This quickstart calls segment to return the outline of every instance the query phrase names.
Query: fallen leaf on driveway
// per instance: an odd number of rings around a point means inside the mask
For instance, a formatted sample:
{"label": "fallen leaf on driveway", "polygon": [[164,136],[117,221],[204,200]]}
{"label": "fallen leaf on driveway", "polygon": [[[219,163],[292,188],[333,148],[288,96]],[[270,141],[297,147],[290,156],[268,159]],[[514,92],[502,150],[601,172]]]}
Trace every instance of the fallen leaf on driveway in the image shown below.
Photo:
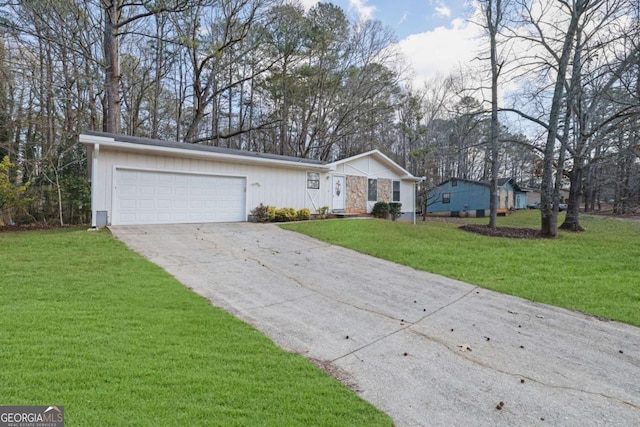
{"label": "fallen leaf on driveway", "polygon": [[463,351],[467,351],[471,352],[472,350],[469,344],[464,344],[457,346],[460,347]]}

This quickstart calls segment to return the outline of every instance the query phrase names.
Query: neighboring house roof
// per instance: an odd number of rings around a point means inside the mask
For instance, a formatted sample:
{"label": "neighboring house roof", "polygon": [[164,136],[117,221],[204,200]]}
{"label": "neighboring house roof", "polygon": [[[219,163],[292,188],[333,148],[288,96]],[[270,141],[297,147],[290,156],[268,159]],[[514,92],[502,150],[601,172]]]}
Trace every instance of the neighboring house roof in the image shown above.
{"label": "neighboring house roof", "polygon": [[[497,185],[499,187],[503,187],[506,183],[511,183],[513,187],[514,184],[513,179],[509,177],[510,178],[498,178]],[[482,184],[490,186],[491,184],[491,180],[484,180],[480,181]]]}
{"label": "neighboring house roof", "polygon": [[79,139],[81,143],[92,145],[98,144],[133,151],[144,151],[149,152],[183,154],[188,151],[193,157],[203,157],[233,160],[243,163],[271,163],[299,167],[308,167],[319,168],[327,170],[332,169],[324,162],[316,160],[249,151],[195,144],[171,142],[145,138],[121,135],[92,131],[87,131],[80,134]]}
{"label": "neighboring house roof", "polygon": [[372,156],[395,172],[401,179],[412,180],[418,182],[423,181],[425,177],[416,177],[378,150],[376,149],[343,159],[327,164],[334,170],[338,165],[356,160],[367,156]]}

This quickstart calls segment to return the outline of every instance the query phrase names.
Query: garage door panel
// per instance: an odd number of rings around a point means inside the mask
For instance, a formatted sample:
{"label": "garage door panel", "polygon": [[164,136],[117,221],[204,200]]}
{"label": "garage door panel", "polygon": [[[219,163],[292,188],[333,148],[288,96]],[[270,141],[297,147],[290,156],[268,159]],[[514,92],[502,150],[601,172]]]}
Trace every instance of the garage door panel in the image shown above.
{"label": "garage door panel", "polygon": [[120,219],[120,224],[135,224],[136,219],[137,219],[135,214],[121,214]]}
{"label": "garage door panel", "polygon": [[172,194],[173,187],[169,184],[161,183],[157,188],[157,194],[161,196],[165,196],[170,197]]}
{"label": "garage door panel", "polygon": [[122,184],[120,189],[122,195],[135,195],[137,192],[137,187],[134,185],[126,184]]}
{"label": "garage door panel", "polygon": [[166,210],[171,208],[173,204],[173,201],[170,199],[163,198],[159,198],[157,202],[158,204],[158,208],[161,210]]}
{"label": "garage door panel", "polygon": [[117,169],[116,174],[114,225],[137,224],[148,224],[245,221],[245,178],[142,171],[123,170]]}
{"label": "garage door panel", "polygon": [[125,209],[136,209],[137,207],[137,201],[135,198],[131,199],[124,198],[122,199],[121,200],[121,206]]}
{"label": "garage door panel", "polygon": [[138,209],[147,210],[153,210],[155,207],[155,201],[153,200],[145,199],[141,199],[138,205]]}
{"label": "garage door panel", "polygon": [[171,223],[172,221],[172,214],[170,213],[158,213],[155,218],[161,223]]}
{"label": "garage door panel", "polygon": [[173,175],[169,174],[160,174],[157,178],[157,184],[162,185],[169,186],[169,187],[173,185],[173,181],[174,181]]}

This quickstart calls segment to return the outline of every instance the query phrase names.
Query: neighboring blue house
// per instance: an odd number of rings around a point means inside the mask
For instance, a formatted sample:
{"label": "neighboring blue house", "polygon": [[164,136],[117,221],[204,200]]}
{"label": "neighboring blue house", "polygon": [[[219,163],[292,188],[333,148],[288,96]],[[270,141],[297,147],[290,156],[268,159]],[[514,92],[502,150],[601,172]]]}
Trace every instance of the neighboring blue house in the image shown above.
{"label": "neighboring blue house", "polygon": [[[435,214],[455,216],[467,216],[484,217],[489,214],[490,206],[490,181],[474,181],[457,178],[452,178],[440,184],[429,192],[426,210],[427,214]],[[509,210],[526,208],[526,192],[522,191],[510,178],[499,178],[498,183],[498,193],[499,199],[498,214],[506,214]]]}

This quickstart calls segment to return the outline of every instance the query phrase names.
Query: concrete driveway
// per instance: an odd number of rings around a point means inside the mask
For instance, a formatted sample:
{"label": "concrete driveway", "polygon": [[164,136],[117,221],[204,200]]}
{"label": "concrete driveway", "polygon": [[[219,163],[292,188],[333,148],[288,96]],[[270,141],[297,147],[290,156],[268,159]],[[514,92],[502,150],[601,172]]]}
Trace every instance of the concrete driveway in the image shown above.
{"label": "concrete driveway", "polygon": [[389,414],[398,426],[529,426],[542,425],[585,426],[640,425],[640,329],[492,292],[461,282],[407,268],[280,229],[274,225],[239,223],[229,224],[112,227],[113,235],[169,272],[189,288],[256,327],[287,351],[300,353],[326,369],[374,405]]}

